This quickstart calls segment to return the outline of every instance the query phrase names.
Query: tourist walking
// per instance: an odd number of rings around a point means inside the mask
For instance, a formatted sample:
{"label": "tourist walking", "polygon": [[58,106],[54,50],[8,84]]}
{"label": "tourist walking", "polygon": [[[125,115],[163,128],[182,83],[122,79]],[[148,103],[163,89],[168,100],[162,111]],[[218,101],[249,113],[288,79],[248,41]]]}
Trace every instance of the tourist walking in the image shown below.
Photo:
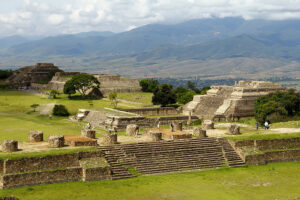
{"label": "tourist walking", "polygon": [[135,131],[135,137],[138,137],[139,133],[139,127],[137,127]]}
{"label": "tourist walking", "polygon": [[160,121],[158,121],[157,128],[160,129]]}
{"label": "tourist walking", "polygon": [[264,124],[264,128],[265,130],[269,129],[269,124],[266,120]]}
{"label": "tourist walking", "polygon": [[256,130],[260,129],[259,128],[259,123],[260,122],[256,121]]}
{"label": "tourist walking", "polygon": [[49,119],[51,120],[52,119],[52,115],[50,113],[49,115]]}
{"label": "tourist walking", "polygon": [[114,133],[117,134],[118,132],[118,131],[117,127],[114,127]]}
{"label": "tourist walking", "polygon": [[174,127],[173,120],[170,125],[171,129],[171,132],[174,132]]}

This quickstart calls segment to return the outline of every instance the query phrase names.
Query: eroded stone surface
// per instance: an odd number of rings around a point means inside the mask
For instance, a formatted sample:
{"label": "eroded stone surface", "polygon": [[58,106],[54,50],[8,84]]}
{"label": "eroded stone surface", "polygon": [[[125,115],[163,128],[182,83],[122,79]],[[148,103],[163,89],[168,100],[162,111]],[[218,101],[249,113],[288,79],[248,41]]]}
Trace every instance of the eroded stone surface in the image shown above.
{"label": "eroded stone surface", "polygon": [[42,142],[43,140],[43,132],[41,131],[30,131],[29,136],[29,142]]}
{"label": "eroded stone surface", "polygon": [[206,130],[203,130],[198,127],[194,127],[193,130],[193,135],[197,137],[198,138],[202,138],[207,137],[206,132]]}
{"label": "eroded stone surface", "polygon": [[138,131],[139,126],[135,124],[129,124],[128,126],[127,124],[126,131],[126,135],[129,136],[135,136],[136,134],[137,129]]}
{"label": "eroded stone surface", "polygon": [[117,134],[107,134],[103,136],[103,143],[104,145],[108,145],[117,144]]}
{"label": "eroded stone surface", "polygon": [[240,134],[240,126],[239,126],[235,124],[231,124],[228,128],[228,134],[235,135]]}
{"label": "eroded stone surface", "polygon": [[5,152],[11,152],[18,151],[18,141],[12,140],[5,140],[4,142],[3,140],[1,147],[2,145],[2,151]]}
{"label": "eroded stone surface", "polygon": [[84,129],[81,131],[81,135],[84,137],[86,137],[94,139],[96,138],[96,132],[97,131],[88,129]]}
{"label": "eroded stone surface", "polygon": [[62,135],[51,135],[50,137],[49,135],[48,142],[50,147],[59,148],[59,147],[63,147],[64,145],[64,136]]}

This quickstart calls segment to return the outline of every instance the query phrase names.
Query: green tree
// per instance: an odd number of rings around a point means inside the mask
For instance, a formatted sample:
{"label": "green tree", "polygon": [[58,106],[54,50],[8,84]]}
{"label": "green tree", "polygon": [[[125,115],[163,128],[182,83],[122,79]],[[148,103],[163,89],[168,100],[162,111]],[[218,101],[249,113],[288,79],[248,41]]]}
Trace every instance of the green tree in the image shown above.
{"label": "green tree", "polygon": [[111,102],[111,104],[115,107],[113,108],[117,108],[118,101],[117,97],[117,93],[114,91],[109,94],[109,99]]}
{"label": "green tree", "polygon": [[30,107],[34,109],[34,113],[36,110],[36,108],[40,105],[38,104],[32,104]]}
{"label": "green tree", "polygon": [[197,88],[196,87],[196,86],[194,82],[188,81],[187,83],[187,87],[191,90],[198,94],[200,94],[201,91]]}
{"label": "green tree", "polygon": [[154,94],[152,98],[152,103],[155,105],[160,105],[164,107],[169,104],[173,104],[176,103],[176,95],[174,90],[173,89],[172,85],[168,84],[162,84],[158,86],[154,92]]}
{"label": "green tree", "polygon": [[82,73],[74,75],[70,81],[75,89],[75,91],[78,91],[84,98],[85,96],[87,91],[93,88],[98,88],[100,87],[100,83],[97,78],[92,75],[84,73]]}
{"label": "green tree", "polygon": [[11,76],[13,73],[11,70],[0,70],[0,80],[3,79],[5,79]]}
{"label": "green tree", "polygon": [[154,92],[156,88],[157,88],[159,84],[157,80],[153,79],[143,79],[139,82],[143,92]]}
{"label": "green tree", "polygon": [[185,104],[191,101],[192,101],[193,97],[196,93],[193,91],[187,89],[183,87],[179,87],[175,89],[176,96],[176,100],[178,103]]}
{"label": "green tree", "polygon": [[50,96],[51,96],[55,99],[57,98],[55,97],[61,93],[57,90],[51,90],[50,92]]}
{"label": "green tree", "polygon": [[209,86],[205,86],[207,87],[203,87],[200,91],[200,95],[204,95],[208,93],[206,92],[212,88]]}
{"label": "green tree", "polygon": [[282,119],[287,116],[294,116],[300,114],[300,93],[293,89],[288,89],[290,90],[277,92],[259,98],[256,100],[255,105],[254,111],[256,120],[262,123],[266,120],[269,119],[273,118],[277,121],[281,120]]}
{"label": "green tree", "polygon": [[69,80],[65,83],[64,88],[63,90],[64,94],[68,94],[68,98],[70,99],[71,98],[71,94],[75,94],[76,92],[76,90],[72,81],[73,80]]}

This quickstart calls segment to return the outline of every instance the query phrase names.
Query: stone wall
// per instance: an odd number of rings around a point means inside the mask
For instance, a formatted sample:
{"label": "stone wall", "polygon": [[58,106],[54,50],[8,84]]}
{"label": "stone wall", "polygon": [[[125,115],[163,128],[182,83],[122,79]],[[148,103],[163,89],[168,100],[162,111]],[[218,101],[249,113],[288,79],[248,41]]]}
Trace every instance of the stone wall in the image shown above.
{"label": "stone wall", "polygon": [[158,108],[150,108],[132,109],[119,109],[122,111],[133,113],[140,115],[147,116],[151,116],[168,115],[174,115],[179,114],[179,111],[172,107],[162,107]]}
{"label": "stone wall", "polygon": [[106,180],[111,178],[111,171],[110,167],[97,167],[95,168],[89,168],[83,169],[83,180],[86,181],[93,181],[102,180]]}
{"label": "stone wall", "polygon": [[79,160],[85,158],[96,157],[100,157],[102,156],[101,152],[78,152],[80,153],[68,154],[58,155],[39,157],[34,157],[15,159],[9,159],[4,161],[4,173],[16,173],[30,171],[34,171],[52,169],[60,168],[75,167],[79,167],[80,165]]}
{"label": "stone wall", "polygon": [[0,160],[0,174],[3,173],[4,173],[4,160]]}
{"label": "stone wall", "polygon": [[[187,116],[165,117],[147,117],[149,118],[139,116],[133,117],[124,117],[118,116],[116,117],[108,116],[106,122],[105,121],[106,126],[114,126],[119,128],[120,129],[124,129],[126,128],[128,124],[136,124],[141,127],[153,127],[157,126],[157,123],[160,122],[160,125],[170,125],[171,122],[177,123],[181,122],[184,124],[186,124],[188,120],[189,117]],[[199,119],[198,117],[194,116],[192,116],[192,122]]]}
{"label": "stone wall", "polygon": [[82,168],[80,167],[76,167],[78,168],[60,169],[51,171],[35,172],[31,173],[11,174],[6,174],[2,176],[2,184],[2,188],[10,188],[23,186],[27,186],[41,184],[47,184],[52,183],[65,182],[78,181],[82,179]]}
{"label": "stone wall", "polygon": [[256,148],[259,150],[264,150],[281,149],[300,148],[300,138],[289,138],[285,139],[279,139],[261,140],[250,140],[238,141],[234,142],[234,146],[238,148],[243,147],[251,147]]}
{"label": "stone wall", "polygon": [[284,150],[280,151],[266,152],[262,154],[246,155],[245,158],[245,163],[249,165],[263,165],[270,162],[277,162],[296,161],[300,161],[300,150]]}

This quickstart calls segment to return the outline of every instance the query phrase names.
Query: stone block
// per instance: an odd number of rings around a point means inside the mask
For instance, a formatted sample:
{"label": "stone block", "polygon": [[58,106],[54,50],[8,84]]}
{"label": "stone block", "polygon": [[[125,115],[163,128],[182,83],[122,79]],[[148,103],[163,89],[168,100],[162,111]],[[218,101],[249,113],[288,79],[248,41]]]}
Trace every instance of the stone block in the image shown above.
{"label": "stone block", "polygon": [[235,124],[230,124],[230,126],[229,126],[227,131],[228,133],[228,134],[232,135],[236,135],[240,134],[240,126],[239,126]]}
{"label": "stone block", "polygon": [[4,142],[3,140],[1,147],[2,145],[2,151],[5,152],[11,152],[18,151],[18,141],[12,140],[5,140]]}
{"label": "stone block", "polygon": [[127,124],[126,131],[126,136],[135,136],[136,134],[136,130],[140,127],[138,125],[134,124],[129,124],[128,126]]}
{"label": "stone block", "polygon": [[117,134],[107,134],[103,137],[103,141],[104,145],[110,145],[117,144]]}
{"label": "stone block", "polygon": [[183,122],[178,122],[180,123],[174,123],[174,131],[182,131],[183,124],[181,123]]}
{"label": "stone block", "polygon": [[214,122],[210,120],[204,120],[202,123],[202,129],[205,130],[214,129]]}
{"label": "stone block", "polygon": [[193,135],[197,137],[198,138],[203,138],[207,137],[206,132],[206,130],[203,130],[198,127],[194,127],[193,130]]}
{"label": "stone block", "polygon": [[81,132],[81,136],[86,137],[93,139],[97,138],[96,137],[96,131],[94,130],[87,129],[83,129]]}
{"label": "stone block", "polygon": [[29,142],[42,142],[43,140],[43,132],[41,131],[30,131],[29,136]]}
{"label": "stone block", "polygon": [[59,147],[63,147],[64,145],[64,136],[62,135],[51,135],[50,137],[49,135],[48,142],[50,147],[59,148]]}
{"label": "stone block", "polygon": [[148,134],[152,141],[158,141],[162,140],[162,133],[160,132],[156,132],[150,131]]}

